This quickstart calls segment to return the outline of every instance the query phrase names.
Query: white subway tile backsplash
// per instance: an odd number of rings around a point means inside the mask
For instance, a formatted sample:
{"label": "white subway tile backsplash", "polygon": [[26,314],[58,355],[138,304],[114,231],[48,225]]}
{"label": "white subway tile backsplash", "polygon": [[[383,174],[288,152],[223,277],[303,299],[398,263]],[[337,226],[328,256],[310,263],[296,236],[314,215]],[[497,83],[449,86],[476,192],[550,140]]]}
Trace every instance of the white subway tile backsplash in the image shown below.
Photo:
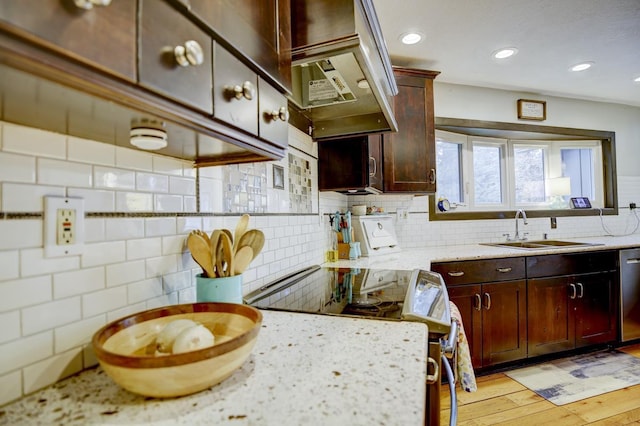
{"label": "white subway tile backsplash", "polygon": [[116,147],[116,165],[121,168],[153,172],[153,154],[132,149],[120,147]]}
{"label": "white subway tile backsplash", "polygon": [[26,366],[35,362],[49,358],[53,355],[53,335],[52,331],[42,333],[25,337],[19,340],[0,345],[0,375]]}
{"label": "white subway tile backsplash", "polygon": [[189,178],[184,178],[171,176],[169,179],[169,191],[171,194],[188,195],[195,195],[196,191],[195,190],[195,179]]}
{"label": "white subway tile backsplash", "polygon": [[202,230],[207,228],[203,228],[203,218],[197,217],[177,217],[177,233],[187,235],[190,231],[198,229]]}
{"label": "white subway tile backsplash", "polygon": [[163,296],[163,289],[161,277],[154,277],[148,279],[129,284],[127,285],[128,291],[128,303],[136,303],[145,301],[154,298]]}
{"label": "white subway tile backsplash", "polygon": [[75,256],[52,258],[44,258],[44,251],[41,247],[36,249],[26,249],[21,251],[20,256],[20,260],[21,274],[23,277],[28,276],[33,276],[79,269],[80,263],[80,256]]}
{"label": "white subway tile backsplash", "polygon": [[166,274],[177,272],[179,261],[178,262],[179,255],[168,255],[154,258],[146,258],[146,277],[152,277],[163,276]]}
{"label": "white subway tile backsplash", "polygon": [[19,274],[19,252],[16,250],[9,250],[7,251],[0,251],[0,281],[18,278]]}
{"label": "white subway tile backsplash", "polygon": [[67,160],[108,166],[115,166],[115,146],[108,144],[96,142],[90,140],[82,139],[70,136],[67,141]]}
{"label": "white subway tile backsplash", "polygon": [[135,238],[140,238],[144,237],[144,219],[140,218],[111,218],[105,220],[106,228],[106,240],[123,240]]}
{"label": "white subway tile backsplash", "polygon": [[98,188],[128,189],[131,190],[135,189],[135,177],[136,175],[134,171],[122,169],[94,166],[93,178],[94,186]]}
{"label": "white subway tile backsplash", "polygon": [[2,296],[0,299],[0,312],[2,312],[38,304],[52,300],[52,283],[51,276],[47,275],[37,277],[20,279],[0,282],[0,293]]}
{"label": "white subway tile backsplash", "polygon": [[180,160],[169,157],[154,155],[153,158],[153,171],[159,173],[177,176],[183,176],[183,169],[188,168],[192,168],[192,163],[182,160]]}
{"label": "white subway tile backsplash", "polygon": [[93,171],[92,166],[85,164],[58,160],[39,158],[37,161],[37,182],[41,184],[75,187],[91,187],[93,179]]}
{"label": "white subway tile backsplash", "polygon": [[61,134],[50,132],[28,127],[5,123],[2,125],[2,137],[3,143],[2,147],[3,151],[33,155],[41,157],[46,157],[63,159],[66,158],[66,136]]}
{"label": "white subway tile backsplash", "polygon": [[145,220],[145,237],[155,237],[160,236],[175,235],[176,231],[176,219],[172,217],[161,217],[157,218],[149,218]]}
{"label": "white subway tile backsplash", "polygon": [[56,328],[54,332],[54,347],[55,353],[65,352],[71,349],[90,343],[93,335],[99,328],[106,324],[106,316],[101,314]]}
{"label": "white subway tile backsplash", "polygon": [[30,156],[20,155],[3,152],[0,151],[0,181],[10,182],[35,183],[36,175],[36,161],[34,157]]}
{"label": "white subway tile backsplash", "polygon": [[54,274],[53,279],[54,299],[61,299],[96,291],[105,288],[105,273],[103,267],[88,269],[80,269],[69,272]]}
{"label": "white subway tile backsplash", "polygon": [[184,196],[183,199],[183,211],[185,212],[194,213],[198,211],[197,208],[197,198],[194,196]]}
{"label": "white subway tile backsplash", "polygon": [[2,327],[0,327],[0,344],[19,338],[21,335],[20,310],[13,310],[15,311],[0,313],[0,324],[2,324]]}
{"label": "white subway tile backsplash", "polygon": [[16,371],[0,377],[0,406],[5,404],[18,398],[22,395],[22,376],[21,371]]}
{"label": "white subway tile backsplash", "polygon": [[[187,249],[186,244],[186,237],[182,235],[173,235],[169,236],[162,237],[162,255],[176,254],[180,254]],[[1,264],[1,256],[0,258],[0,266]]]}
{"label": "white subway tile backsplash", "polygon": [[105,223],[104,219],[89,218],[85,220],[85,244],[90,243],[101,242],[105,240]]}
{"label": "white subway tile backsplash", "polygon": [[25,368],[23,373],[24,381],[24,389],[25,393],[30,393],[70,376],[81,371],[83,367],[82,356],[82,350],[78,348],[62,354],[54,356]]}
{"label": "white subway tile backsplash", "polygon": [[110,265],[106,267],[106,283],[107,287],[112,287],[141,280],[146,277],[146,269],[145,260],[135,260],[137,261],[126,262]]}
{"label": "white subway tile backsplash", "polygon": [[140,191],[160,193],[165,193],[169,191],[169,177],[167,176],[154,173],[149,173],[138,172],[136,175],[136,190]]}
{"label": "white subway tile backsplash", "polygon": [[151,257],[156,257],[161,255],[162,245],[161,238],[148,238],[144,239],[135,239],[126,241],[127,260],[145,259]]}
{"label": "white subway tile backsplash", "polygon": [[119,192],[116,193],[116,211],[121,212],[149,212],[153,211],[153,194],[149,193]]}
{"label": "white subway tile backsplash", "polygon": [[177,195],[158,194],[154,196],[155,198],[155,206],[154,211],[159,212],[181,212],[184,210],[183,201],[183,196]]}
{"label": "white subway tile backsplash", "polygon": [[165,293],[172,293],[183,290],[188,288],[192,285],[195,274],[190,270],[181,271],[165,275],[163,281],[163,285]]}
{"label": "white subway tile backsplash", "polygon": [[84,249],[84,253],[81,260],[82,267],[87,268],[101,265],[105,265],[124,261],[126,257],[125,252],[125,241],[107,241],[109,242],[104,242],[85,244]]}
{"label": "white subway tile backsplash", "polygon": [[2,208],[4,211],[19,212],[39,212],[44,210],[43,196],[65,196],[65,192],[63,187],[39,185],[11,183],[2,183]]}
{"label": "white subway tile backsplash", "polygon": [[70,197],[75,197],[84,199],[84,204],[85,212],[111,212],[115,211],[115,191],[95,189],[69,188],[66,194]]}
{"label": "white subway tile backsplash", "polygon": [[83,317],[91,317],[111,311],[116,309],[120,309],[130,304],[127,299],[127,286],[119,286],[91,293],[82,295]]}
{"label": "white subway tile backsplash", "polygon": [[22,309],[21,315],[22,319],[22,331],[23,335],[28,335],[48,330],[52,328],[71,323],[80,320],[82,316],[81,312],[80,297],[74,297],[50,302],[32,307]]}

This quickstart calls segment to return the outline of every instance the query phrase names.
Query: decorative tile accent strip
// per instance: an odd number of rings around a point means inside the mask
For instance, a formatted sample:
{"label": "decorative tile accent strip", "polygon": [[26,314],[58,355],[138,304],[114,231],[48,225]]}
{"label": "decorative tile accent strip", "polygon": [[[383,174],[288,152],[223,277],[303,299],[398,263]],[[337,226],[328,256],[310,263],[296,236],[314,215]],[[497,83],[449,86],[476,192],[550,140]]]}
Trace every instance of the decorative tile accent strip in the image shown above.
{"label": "decorative tile accent strip", "polygon": [[310,161],[290,153],[288,154],[289,168],[289,181],[290,203],[290,212],[295,213],[312,213],[312,198],[311,200],[313,179]]}

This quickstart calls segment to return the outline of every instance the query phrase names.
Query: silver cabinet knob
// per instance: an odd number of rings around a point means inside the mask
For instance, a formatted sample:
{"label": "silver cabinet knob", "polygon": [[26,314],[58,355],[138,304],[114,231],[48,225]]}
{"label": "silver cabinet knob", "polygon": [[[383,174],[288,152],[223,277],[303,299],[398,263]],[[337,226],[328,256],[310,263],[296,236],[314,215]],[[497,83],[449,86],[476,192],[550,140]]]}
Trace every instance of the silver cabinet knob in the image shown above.
{"label": "silver cabinet knob", "polygon": [[204,54],[202,48],[199,43],[193,40],[189,40],[182,45],[179,45],[174,48],[174,54],[176,61],[179,65],[183,67],[192,66],[197,66],[202,64],[204,60]]}
{"label": "silver cabinet knob", "polygon": [[267,113],[267,114],[271,119],[275,121],[279,119],[280,120],[286,122],[288,121],[289,117],[289,112],[287,107],[283,106],[276,110],[272,110],[272,111]]}
{"label": "silver cabinet knob", "polygon": [[75,5],[79,8],[83,9],[88,10],[92,9],[95,6],[109,6],[111,2],[111,0],[74,0]]}
{"label": "silver cabinet knob", "polygon": [[232,99],[234,97],[239,100],[243,98],[248,100],[252,100],[255,96],[255,88],[253,84],[249,81],[245,81],[242,85],[228,86],[224,87]]}

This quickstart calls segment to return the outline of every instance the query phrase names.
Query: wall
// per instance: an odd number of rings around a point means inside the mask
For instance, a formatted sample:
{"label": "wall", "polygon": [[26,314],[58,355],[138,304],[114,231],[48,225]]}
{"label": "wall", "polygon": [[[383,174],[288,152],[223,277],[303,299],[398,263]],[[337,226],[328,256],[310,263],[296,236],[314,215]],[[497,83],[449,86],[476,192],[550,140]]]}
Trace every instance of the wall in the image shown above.
{"label": "wall", "polygon": [[[194,276],[201,270],[193,261],[185,245],[186,235],[194,229],[234,228],[240,213],[223,214],[225,197],[242,197],[240,192],[225,192],[230,168],[238,177],[252,165],[230,166],[195,170],[190,162],[46,131],[0,122],[0,324],[0,405],[97,364],[90,346],[91,335],[101,326],[117,318],[157,306],[195,301]],[[267,172],[265,192],[270,213],[251,215],[250,227],[264,230],[266,246],[244,274],[244,294],[285,273],[323,261],[325,231],[318,214],[317,188],[311,195],[311,213],[290,215],[290,207],[297,205],[289,197],[289,186],[277,191],[272,186],[272,174]],[[43,199],[45,195],[83,197],[86,211],[86,241],[83,256],[46,258],[43,249]],[[317,181],[317,170],[313,155],[314,146],[308,137],[292,128],[290,155],[311,160],[313,179]],[[328,195],[328,204],[333,209],[346,207],[345,199]],[[289,155],[277,164],[289,172]],[[300,189],[296,181],[291,193]]]}

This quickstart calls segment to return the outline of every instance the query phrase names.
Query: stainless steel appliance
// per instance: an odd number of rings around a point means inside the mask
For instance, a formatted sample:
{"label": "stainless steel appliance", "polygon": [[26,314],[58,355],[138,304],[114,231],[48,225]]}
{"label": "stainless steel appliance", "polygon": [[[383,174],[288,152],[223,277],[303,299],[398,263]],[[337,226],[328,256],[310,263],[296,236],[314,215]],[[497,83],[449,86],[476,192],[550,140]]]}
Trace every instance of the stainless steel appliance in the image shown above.
{"label": "stainless steel appliance", "polygon": [[452,395],[452,420],[457,414],[455,391],[455,382],[447,361],[443,361],[445,350],[453,353],[457,339],[457,323],[451,320],[449,301],[445,283],[439,274],[423,270],[385,270],[350,268],[327,268],[314,266],[286,276],[262,287],[246,296],[244,302],[258,308],[333,315],[355,316],[398,321],[418,321],[426,323],[429,330],[428,365],[426,413],[427,425],[440,425],[440,394],[441,384],[440,373],[443,368],[447,371]]}
{"label": "stainless steel appliance", "polygon": [[640,249],[626,249],[620,251],[620,258],[621,308],[620,312],[621,316],[621,341],[627,341],[640,338]]}

